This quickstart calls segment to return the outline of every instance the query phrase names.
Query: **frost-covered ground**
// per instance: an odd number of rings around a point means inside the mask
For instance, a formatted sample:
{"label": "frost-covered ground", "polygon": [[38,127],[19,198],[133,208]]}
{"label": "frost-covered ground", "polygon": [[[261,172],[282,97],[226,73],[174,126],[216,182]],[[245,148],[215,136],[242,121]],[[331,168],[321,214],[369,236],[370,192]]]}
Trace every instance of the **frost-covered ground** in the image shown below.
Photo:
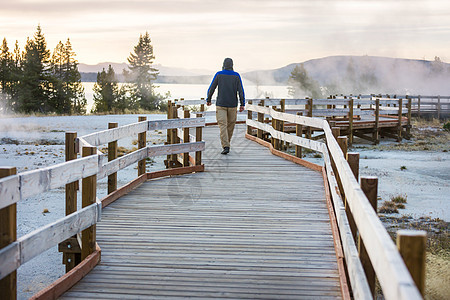
{"label": "frost-covered ground", "polygon": [[[450,221],[450,152],[442,152],[450,149],[441,149],[433,151],[410,151],[373,148],[367,145],[351,150],[360,153],[360,175],[377,175],[379,179],[379,195],[381,199],[379,204],[393,196],[406,194],[408,202],[405,209],[400,210],[399,215],[410,215],[414,217],[427,216]],[[0,118],[0,166],[16,166],[19,173],[63,162],[65,154],[64,145],[64,131],[76,131],[81,136],[89,133],[106,129],[109,122],[118,122],[119,126],[137,122],[138,115],[108,115],[102,116],[25,117],[21,118]],[[18,202],[18,236],[22,236],[56,220],[64,216],[64,187],[38,196]],[[64,274],[64,267],[61,254],[54,247],[19,268],[18,273],[18,289],[19,299],[28,298]],[[119,187],[137,176],[136,166],[130,167],[118,173]],[[165,131],[149,132],[147,139],[149,144],[159,144],[164,142]],[[161,156],[147,165],[149,171],[163,169]],[[135,147],[133,143],[137,136],[119,141],[119,146],[127,148]],[[103,197],[106,193],[106,178],[98,183],[98,198]],[[165,119],[165,115],[147,115],[148,120]],[[322,164],[322,159],[310,157],[306,159]],[[215,118],[207,118],[207,122],[211,122]],[[48,209],[49,213],[43,213],[44,209]]]}

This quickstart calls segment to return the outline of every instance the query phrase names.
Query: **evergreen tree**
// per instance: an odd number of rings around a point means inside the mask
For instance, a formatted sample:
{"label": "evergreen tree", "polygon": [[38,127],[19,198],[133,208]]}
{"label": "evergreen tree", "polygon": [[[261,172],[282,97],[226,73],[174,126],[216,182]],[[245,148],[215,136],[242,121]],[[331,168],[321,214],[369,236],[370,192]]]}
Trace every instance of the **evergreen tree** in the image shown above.
{"label": "evergreen tree", "polygon": [[19,86],[23,71],[22,68],[23,60],[23,56],[21,51],[19,47],[18,41],[16,40],[14,49],[13,54],[13,63],[11,67],[11,77],[10,96],[10,100],[9,107],[14,111],[18,111],[19,105]]}
{"label": "evergreen tree", "polygon": [[0,111],[5,112],[9,106],[9,102],[11,91],[12,74],[13,60],[12,55],[7,44],[6,38],[4,38],[0,50]]}
{"label": "evergreen tree", "polygon": [[118,86],[118,82],[113,68],[109,64],[108,70],[103,69],[102,72],[98,72],[97,77],[97,81],[94,85],[93,89],[94,93],[94,106],[93,111],[94,113],[103,112],[111,112],[115,108],[121,97]]}
{"label": "evergreen tree", "polygon": [[64,45],[60,40],[53,53],[51,63],[52,76],[51,79],[51,93],[49,101],[51,103],[53,110],[59,113],[85,113],[86,99],[84,93],[84,89],[81,82],[81,76],[78,70],[78,63],[75,59],[75,52],[74,54],[69,38]]}
{"label": "evergreen tree", "polygon": [[46,40],[39,25],[33,39],[28,38],[25,48],[25,52],[23,58],[23,73],[20,80],[19,93],[19,110],[26,113],[38,111],[44,113],[51,111],[47,101],[48,97],[49,83],[49,64],[50,52],[47,48]]}
{"label": "evergreen tree", "polygon": [[136,99],[141,108],[149,110],[159,108],[160,98],[154,94],[152,82],[157,78],[158,70],[152,67],[153,61],[155,58],[153,54],[153,48],[149,34],[146,31],[145,35],[140,35],[138,43],[134,48],[134,53],[130,53],[128,60],[130,72],[126,74],[127,80],[131,85],[130,89],[131,97]]}
{"label": "evergreen tree", "polygon": [[291,73],[289,78],[289,82],[290,86],[288,87],[290,95],[294,97],[304,97],[305,95],[314,98],[320,98],[322,95],[319,84],[316,80],[310,78],[303,64],[296,65]]}

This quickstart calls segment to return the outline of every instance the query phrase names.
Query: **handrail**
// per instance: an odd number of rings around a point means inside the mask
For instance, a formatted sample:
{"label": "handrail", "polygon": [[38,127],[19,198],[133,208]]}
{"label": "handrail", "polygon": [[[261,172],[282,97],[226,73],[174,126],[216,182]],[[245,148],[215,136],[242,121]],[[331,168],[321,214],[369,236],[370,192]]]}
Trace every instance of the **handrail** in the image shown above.
{"label": "handrail", "polygon": [[[105,155],[98,150],[92,155],[43,168],[5,177],[0,179],[0,209],[9,207],[24,199],[55,189],[88,177],[93,177],[97,180],[116,172],[148,157],[204,151],[205,143],[201,137],[195,141],[188,141],[181,144],[167,145],[158,145],[146,146],[138,150],[108,162]],[[28,233],[0,250],[0,280],[31,259],[50,248],[94,225],[101,220],[102,202],[97,198],[95,202],[52,223]],[[149,121],[140,122],[94,133],[79,137],[76,144],[79,152],[85,147],[92,147],[115,141],[121,138],[152,130],[187,128],[193,127],[198,129],[205,126],[205,118],[193,118]]]}
{"label": "handrail", "polygon": [[268,132],[276,139],[282,140],[313,150],[321,152],[324,156],[325,165],[332,194],[337,217],[340,221],[339,228],[344,243],[344,251],[348,264],[350,280],[355,292],[359,293],[362,299],[367,298],[367,287],[356,277],[361,276],[359,264],[355,263],[354,251],[349,250],[355,246],[349,244],[348,232],[345,228],[347,223],[345,214],[342,210],[342,199],[335,193],[337,186],[331,166],[330,158],[332,157],[343,186],[343,190],[357,226],[383,291],[387,299],[423,299],[398,251],[355,178],[337,142],[334,137],[327,121],[320,119],[294,115],[280,112],[268,107],[247,104],[247,110],[266,114],[274,119],[316,128],[323,130],[325,135],[327,144],[316,142],[307,142],[305,138],[290,135],[280,131],[267,124],[248,119],[247,126],[254,127]]}

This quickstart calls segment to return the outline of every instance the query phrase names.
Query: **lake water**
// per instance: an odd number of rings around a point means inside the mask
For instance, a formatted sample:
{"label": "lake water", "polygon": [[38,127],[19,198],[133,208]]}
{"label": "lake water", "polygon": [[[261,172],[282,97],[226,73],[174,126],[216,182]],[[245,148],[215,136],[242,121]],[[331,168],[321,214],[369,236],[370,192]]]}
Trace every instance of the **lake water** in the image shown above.
{"label": "lake water", "polygon": [[[163,95],[170,91],[171,96],[170,99],[178,99],[182,98],[191,100],[194,99],[206,98],[207,91],[209,86],[208,84],[164,84],[155,84],[156,88],[156,92]],[[244,90],[247,99],[263,98],[267,96],[271,98],[291,98],[288,94],[288,86],[267,86],[245,85],[244,81]],[[83,82],[83,84],[87,101],[87,111],[90,112],[93,105],[93,90],[94,82]]]}

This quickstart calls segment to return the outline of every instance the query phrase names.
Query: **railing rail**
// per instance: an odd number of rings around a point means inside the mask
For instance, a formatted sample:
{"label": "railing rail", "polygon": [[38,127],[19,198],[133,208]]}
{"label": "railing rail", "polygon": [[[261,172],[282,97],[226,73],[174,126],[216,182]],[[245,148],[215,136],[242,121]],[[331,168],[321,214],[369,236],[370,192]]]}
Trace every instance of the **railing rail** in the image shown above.
{"label": "railing rail", "polygon": [[[270,116],[273,120],[288,122],[312,128],[321,129],[325,134],[326,144],[301,137],[288,134],[264,122],[248,119],[247,124],[250,128],[248,132],[253,128],[265,131],[271,135],[273,139],[287,142],[322,153],[324,157],[324,167],[327,173],[335,211],[344,250],[350,280],[353,290],[356,299],[369,299],[373,297],[369,288],[358,254],[344,206],[342,195],[344,194],[358,231],[363,241],[376,274],[386,299],[422,299],[421,295],[414,282],[400,254],[355,178],[349,165],[326,120],[295,115],[280,112],[273,108],[248,104],[246,107],[249,111]],[[335,164],[337,175],[332,168],[332,163]],[[342,191],[339,187],[338,180],[342,186]]]}
{"label": "railing rail", "polygon": [[[186,128],[196,128],[200,135],[198,140],[185,142],[181,144],[144,146],[133,152],[108,162],[107,156],[97,149],[92,155],[43,168],[5,177],[0,179],[0,210],[6,209],[25,199],[78,181],[82,179],[92,178],[96,181],[149,157],[195,152],[202,152],[205,148],[205,142],[201,140],[201,128],[205,126],[205,118],[191,118],[149,121],[144,121],[120,127],[110,129],[79,137],[72,146],[80,153],[87,149],[113,142],[119,139],[155,130]],[[85,205],[85,200],[83,195],[83,209],[69,214],[65,217],[29,233],[12,242],[0,250],[0,281],[23,264],[52,247],[61,243],[96,224],[101,219],[102,203],[99,199],[95,200],[95,182],[90,197],[94,196],[93,204]],[[95,233],[93,239],[88,242],[95,245]],[[85,182],[83,182],[83,194],[85,193]],[[9,293],[14,296],[16,291]],[[13,289],[16,284],[10,284]],[[76,189],[71,191],[76,193]]]}

